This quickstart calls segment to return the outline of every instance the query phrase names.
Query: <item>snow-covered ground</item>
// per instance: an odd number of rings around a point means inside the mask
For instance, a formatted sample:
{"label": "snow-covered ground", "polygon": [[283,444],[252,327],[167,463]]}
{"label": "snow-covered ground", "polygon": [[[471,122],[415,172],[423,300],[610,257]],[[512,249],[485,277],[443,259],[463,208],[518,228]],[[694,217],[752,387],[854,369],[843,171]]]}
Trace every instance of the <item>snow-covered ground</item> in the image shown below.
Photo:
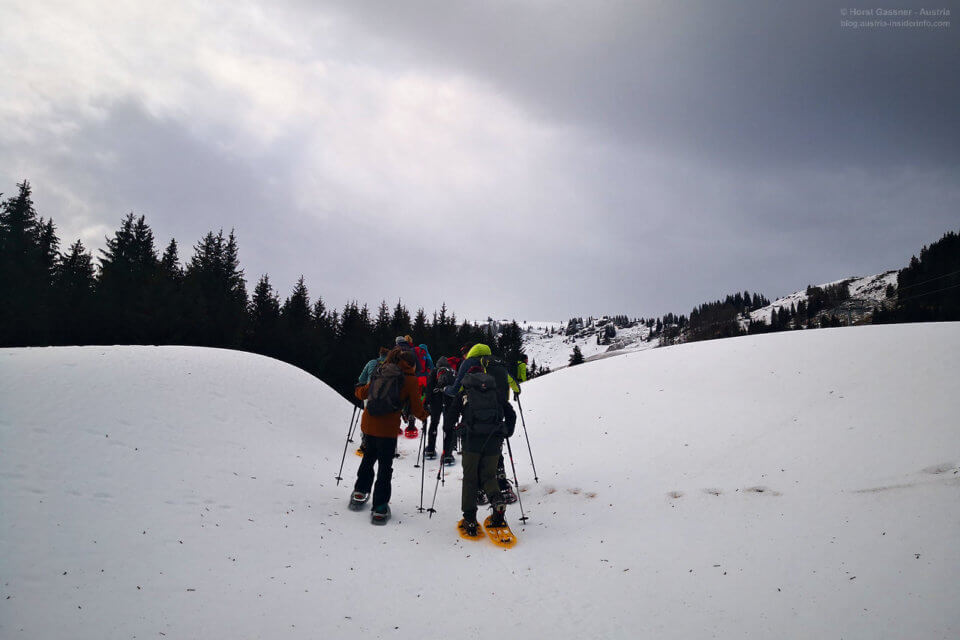
{"label": "snow-covered ground", "polygon": [[[402,440],[394,477],[393,520],[384,528],[369,525],[369,515],[346,510],[350,483],[335,485],[351,406],[314,378],[276,361],[237,352],[171,347],[0,349],[0,638],[433,638],[437,637],[866,638],[956,638],[960,633],[960,467],[960,395],[960,322],[800,331],[688,344],[592,362],[528,382],[521,397],[540,482],[536,484],[521,427],[512,442],[528,524],[521,527],[517,504],[507,514],[521,540],[510,550],[458,538],[458,469],[440,487],[433,519],[417,512],[421,488],[413,441]],[[429,464],[425,501],[430,504],[437,465]],[[359,459],[348,453],[344,476],[352,479]]]}

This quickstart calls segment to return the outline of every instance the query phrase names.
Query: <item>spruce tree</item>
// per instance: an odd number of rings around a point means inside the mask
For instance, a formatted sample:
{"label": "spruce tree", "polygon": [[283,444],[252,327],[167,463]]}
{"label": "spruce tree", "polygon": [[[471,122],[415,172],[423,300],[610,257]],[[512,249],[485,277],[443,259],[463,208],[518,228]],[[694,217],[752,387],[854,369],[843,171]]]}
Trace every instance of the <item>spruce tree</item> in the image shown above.
{"label": "spruce tree", "polygon": [[328,313],[322,298],[318,296],[312,310],[313,333],[316,341],[315,361],[312,368],[320,378],[329,383],[331,378],[329,373],[332,369],[333,349],[335,343],[338,324],[335,315]]}
{"label": "spruce tree", "polygon": [[415,343],[423,342],[427,340],[427,329],[428,327],[426,315],[422,307],[418,309],[418,310],[411,328]]}
{"label": "spruce tree", "polygon": [[509,370],[514,371],[518,362],[523,354],[523,335],[522,331],[517,323],[514,321],[509,324],[503,325],[495,347],[502,356],[507,365]]}
{"label": "spruce tree", "polygon": [[55,233],[52,222],[45,223],[36,215],[29,181],[18,183],[18,195],[7,199],[0,207],[0,302],[0,346],[28,346],[46,344],[50,337],[48,324],[56,253]]}
{"label": "spruce tree", "polygon": [[122,220],[121,225],[112,238],[107,238],[106,248],[101,250],[100,265],[100,276],[98,280],[98,310],[100,317],[98,324],[102,341],[124,344],[141,344],[160,341],[153,338],[153,315],[157,307],[156,292],[157,272],[159,263],[154,246],[154,236],[142,215],[138,219],[131,212]]}
{"label": "spruce tree", "polygon": [[154,306],[152,339],[159,344],[176,344],[182,341],[184,317],[182,294],[184,271],[180,263],[177,241],[172,238],[161,257],[155,276]]}
{"label": "spruce tree", "polygon": [[55,308],[53,319],[55,344],[72,345],[89,344],[94,338],[92,327],[95,309],[95,271],[92,255],[86,251],[81,241],[77,240],[58,261],[54,280]]}
{"label": "spruce tree", "polygon": [[380,346],[388,347],[392,346],[394,337],[391,326],[391,315],[390,310],[385,300],[379,304],[377,315],[374,321],[374,338],[376,343]]}
{"label": "spruce tree", "polygon": [[239,266],[237,242],[233,231],[225,239],[222,230],[216,236],[210,231],[195,247],[195,253],[186,269],[184,280],[185,307],[189,329],[186,333],[188,343],[203,346],[238,348],[242,343],[248,302],[243,271]]}
{"label": "spruce tree", "polygon": [[331,385],[345,395],[349,394],[358,375],[367,361],[376,354],[376,350],[369,318],[365,318],[356,301],[346,303],[341,314],[336,340],[333,346],[333,358],[335,365],[327,373]]}
{"label": "spruce tree", "polygon": [[312,316],[308,290],[301,274],[291,294],[284,302],[280,311],[281,338],[281,354],[284,360],[308,371],[314,366],[315,355],[311,344],[313,329]]}
{"label": "spruce tree", "polygon": [[[398,336],[404,336],[410,334],[412,330],[410,320],[410,315],[407,309],[403,305],[399,299],[394,309],[390,327],[394,338]],[[393,346],[393,340],[390,340],[390,346]]]}
{"label": "spruce tree", "polygon": [[579,347],[575,345],[573,349],[572,353],[569,359],[569,366],[573,366],[581,364],[585,361],[585,359]]}
{"label": "spruce tree", "polygon": [[280,301],[269,280],[268,275],[264,274],[257,283],[250,303],[247,330],[247,346],[254,352],[273,357],[280,357],[282,340],[280,332]]}

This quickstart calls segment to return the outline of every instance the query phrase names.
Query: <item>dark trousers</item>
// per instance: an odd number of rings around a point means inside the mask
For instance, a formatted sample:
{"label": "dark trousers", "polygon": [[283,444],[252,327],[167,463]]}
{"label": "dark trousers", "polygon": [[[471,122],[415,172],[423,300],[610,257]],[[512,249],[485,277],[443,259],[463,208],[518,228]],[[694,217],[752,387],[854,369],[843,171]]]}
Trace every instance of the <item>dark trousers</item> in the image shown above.
{"label": "dark trousers", "polygon": [[[447,424],[451,425],[450,430],[451,447],[455,439],[452,430],[460,416],[462,409],[462,397],[458,396],[445,411],[444,416],[445,446],[446,448]],[[503,403],[505,433],[512,435],[514,433],[517,420],[517,415],[510,402]],[[496,476],[500,490],[508,489],[509,485],[505,470],[505,465],[502,451],[498,451],[498,458]],[[480,451],[480,447],[486,447],[486,437],[465,436],[464,451]],[[479,477],[480,470],[478,467],[478,487],[482,487],[482,481]],[[502,449],[503,438],[500,439]]]}
{"label": "dark trousers", "polygon": [[444,451],[448,453],[453,452],[456,447],[456,439],[457,435],[455,429],[462,411],[463,396],[461,394],[454,398],[449,398],[446,402],[443,415],[443,430],[444,434],[443,447]]}
{"label": "dark trousers", "polygon": [[475,519],[477,511],[477,493],[482,488],[487,495],[490,503],[495,505],[503,502],[497,478],[497,469],[498,459],[502,459],[500,453],[503,442],[503,438],[499,436],[481,437],[473,436],[466,439],[461,459],[463,471],[463,479],[461,499],[461,508],[465,519]]}
{"label": "dark trousers", "polygon": [[[517,415],[510,404],[507,403],[503,405],[504,415],[504,420],[505,432],[513,435],[517,419]],[[509,482],[506,475],[505,469],[504,458],[502,454],[502,444],[497,466],[497,481],[501,490],[509,488]]]}
{"label": "dark trousers", "polygon": [[[438,429],[441,418],[444,418],[444,445],[446,445],[447,439],[446,435],[447,429],[447,424],[446,415],[449,405],[452,403],[453,399],[441,393],[430,398],[428,406],[430,415],[427,443],[426,449],[429,451],[435,451]],[[444,447],[445,452],[448,450]]]}
{"label": "dark trousers", "polygon": [[[373,485],[372,507],[376,507],[390,502],[391,495],[392,465],[397,446],[397,438],[384,438],[367,435],[363,457],[358,470],[354,491],[368,493]],[[374,486],[374,463],[377,464],[376,482]]]}

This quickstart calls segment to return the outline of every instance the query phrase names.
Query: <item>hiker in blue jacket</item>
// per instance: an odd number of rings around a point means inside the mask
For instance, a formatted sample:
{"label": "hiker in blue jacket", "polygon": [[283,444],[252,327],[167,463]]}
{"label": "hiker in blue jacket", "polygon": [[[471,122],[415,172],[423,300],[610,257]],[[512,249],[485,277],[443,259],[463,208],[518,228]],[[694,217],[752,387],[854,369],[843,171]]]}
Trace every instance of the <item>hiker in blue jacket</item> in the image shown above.
{"label": "hiker in blue jacket", "polygon": [[[378,365],[384,361],[389,350],[384,347],[380,347],[378,357],[368,361],[361,372],[355,385],[355,388],[366,385],[370,382],[370,378]],[[366,436],[361,431],[361,443],[358,449],[358,454],[362,455],[366,449]]]}

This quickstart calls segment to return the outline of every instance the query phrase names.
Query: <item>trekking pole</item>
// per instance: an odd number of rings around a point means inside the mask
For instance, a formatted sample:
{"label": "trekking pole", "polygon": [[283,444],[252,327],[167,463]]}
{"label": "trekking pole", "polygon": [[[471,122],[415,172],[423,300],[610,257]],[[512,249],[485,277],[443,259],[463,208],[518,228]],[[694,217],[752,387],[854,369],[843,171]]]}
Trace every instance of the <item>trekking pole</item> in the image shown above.
{"label": "trekking pole", "polygon": [[507,446],[513,472],[515,484],[517,488],[516,495],[521,512],[521,516],[520,520],[525,524],[528,519],[524,512],[520,495],[521,492],[518,481],[511,447],[509,438],[506,438]]}
{"label": "trekking pole", "polygon": [[336,477],[337,483],[337,487],[342,479],[342,471],[345,461],[345,457],[349,442],[351,441],[350,437],[354,429],[354,423],[357,413],[357,406],[354,404],[347,435],[347,439],[345,442],[340,468]]}
{"label": "trekking pole", "polygon": [[[437,476],[437,480],[435,485],[435,489],[432,502],[431,507],[427,510],[430,514],[429,518],[432,518],[432,516],[436,511],[434,507],[439,485],[444,468],[444,465],[441,458],[441,462],[439,466]],[[444,449],[444,456],[446,455],[446,451]]]}
{"label": "trekking pole", "polygon": [[418,508],[418,512],[422,513],[424,511],[423,502],[425,475],[426,460],[425,457],[425,442],[422,436],[421,438],[421,449],[418,453],[418,459],[421,452],[423,455],[423,459],[421,469],[421,481],[420,502]]}
{"label": "trekking pole", "polygon": [[[356,420],[352,425],[351,429],[348,436],[348,442],[354,442],[353,436],[355,435],[356,428],[359,424],[359,420]],[[355,404],[354,411],[356,415],[356,413],[358,408]]]}
{"label": "trekking pole", "polygon": [[[420,468],[421,453],[425,453],[424,444],[424,440],[425,430],[421,430],[421,439],[419,444],[418,453],[417,459],[414,468]],[[425,464],[425,458],[424,461]]]}
{"label": "trekking pole", "polygon": [[521,404],[518,396],[515,396],[518,406],[520,413],[522,423],[526,440],[528,447],[528,452],[530,456],[531,464],[534,472],[535,478],[535,482],[539,483],[539,481],[533,457],[528,434],[523,413]]}

